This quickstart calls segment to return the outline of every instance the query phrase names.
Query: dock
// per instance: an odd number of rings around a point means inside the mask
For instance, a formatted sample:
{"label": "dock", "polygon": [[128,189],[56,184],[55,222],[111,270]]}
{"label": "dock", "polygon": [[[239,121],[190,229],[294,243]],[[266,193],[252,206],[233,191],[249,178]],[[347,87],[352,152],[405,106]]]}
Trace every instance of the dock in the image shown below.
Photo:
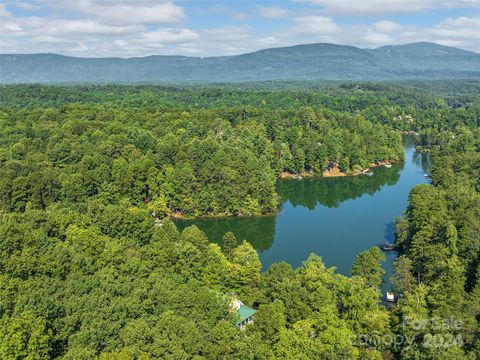
{"label": "dock", "polygon": [[391,243],[384,241],[379,246],[382,251],[387,252],[398,250],[399,246],[393,243]]}

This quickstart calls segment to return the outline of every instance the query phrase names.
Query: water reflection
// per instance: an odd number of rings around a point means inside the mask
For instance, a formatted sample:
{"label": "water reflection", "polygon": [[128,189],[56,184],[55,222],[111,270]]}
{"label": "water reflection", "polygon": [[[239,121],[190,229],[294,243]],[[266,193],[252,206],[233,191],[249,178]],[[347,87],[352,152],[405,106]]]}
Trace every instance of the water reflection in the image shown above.
{"label": "water reflection", "polygon": [[[336,208],[343,202],[361,197],[365,194],[373,195],[385,185],[394,185],[399,179],[404,163],[395,165],[390,168],[382,168],[374,169],[374,176],[358,176],[354,177],[306,179],[302,181],[294,180],[279,181],[277,185],[277,192],[281,199],[281,208],[288,202],[295,207],[300,206],[313,211],[318,204],[330,208]],[[239,241],[248,240],[260,253],[270,248],[274,240],[277,215],[261,217],[245,218],[230,218],[184,221],[178,221],[177,226],[181,229],[191,225],[196,225],[207,234],[210,240],[221,245],[224,233],[231,230]]]}
{"label": "water reflection", "polygon": [[430,154],[425,152],[414,152],[413,156],[412,157],[412,162],[416,164],[418,167],[422,169],[424,173],[428,173],[430,170],[432,165],[431,160]]}
{"label": "water reflection", "polygon": [[232,218],[212,219],[185,221],[178,221],[177,226],[180,230],[191,225],[196,225],[201,230],[206,233],[209,239],[217,244],[222,245],[222,239],[224,234],[229,231],[233,232],[239,242],[246,240],[250,242],[257,251],[262,252],[271,247],[274,238],[276,219],[276,215],[248,218]]}
{"label": "water reflection", "polygon": [[282,204],[288,201],[295,206],[302,206],[312,210],[319,204],[331,208],[335,208],[345,201],[358,198],[366,194],[373,195],[385,185],[393,185],[397,183],[400,177],[400,173],[404,166],[404,163],[394,165],[390,168],[380,168],[374,169],[374,176],[369,176],[363,175],[350,177],[315,179],[307,179],[302,181],[292,180],[280,181],[277,188],[277,192],[281,196]]}
{"label": "water reflection", "polygon": [[[394,241],[394,227],[393,220],[406,209],[408,196],[411,188],[417,184],[427,182],[423,174],[429,171],[430,162],[428,154],[420,154],[415,152],[413,139],[405,138],[405,162],[396,164],[390,168],[380,167],[373,170],[374,176],[365,176],[319,179],[278,181],[277,191],[281,198],[281,211],[274,216],[250,218],[239,218],[217,219],[177,222],[179,229],[195,224],[213,241],[221,244],[224,233],[231,230],[239,240],[247,240],[259,251],[264,270],[273,262],[286,261],[295,267],[299,265],[312,253],[320,254],[327,266],[336,266],[340,273],[348,274],[356,255],[383,240]],[[384,268],[390,273],[395,253],[389,253]]]}
{"label": "water reflection", "polygon": [[[423,170],[424,173],[428,173],[431,168],[431,158],[429,152],[418,152],[414,151],[411,157],[411,161],[416,165]],[[416,136],[406,135],[403,138],[403,143],[405,148],[410,149],[415,149],[416,143]]]}

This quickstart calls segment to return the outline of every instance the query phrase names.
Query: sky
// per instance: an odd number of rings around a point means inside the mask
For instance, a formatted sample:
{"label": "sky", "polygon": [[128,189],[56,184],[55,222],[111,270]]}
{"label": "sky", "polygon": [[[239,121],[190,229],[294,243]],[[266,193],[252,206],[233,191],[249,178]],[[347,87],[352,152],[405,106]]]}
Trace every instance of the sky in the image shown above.
{"label": "sky", "polygon": [[184,0],[138,0],[134,1],[118,0],[0,0],[0,53],[53,53],[81,57],[128,57],[154,55],[214,56],[239,54],[266,48],[324,42],[368,48],[387,45],[426,41],[462,48],[480,53],[480,0],[285,0],[281,1],[227,0],[220,1]]}

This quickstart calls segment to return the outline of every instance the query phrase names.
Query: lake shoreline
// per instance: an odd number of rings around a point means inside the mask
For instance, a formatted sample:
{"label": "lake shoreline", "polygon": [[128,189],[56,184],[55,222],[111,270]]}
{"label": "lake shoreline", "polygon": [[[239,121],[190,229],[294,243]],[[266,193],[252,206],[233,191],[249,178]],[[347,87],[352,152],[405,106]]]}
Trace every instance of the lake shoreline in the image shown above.
{"label": "lake shoreline", "polygon": [[207,220],[214,220],[237,219],[246,219],[266,217],[275,216],[281,211],[281,207],[273,211],[267,213],[248,215],[241,214],[219,215],[207,215],[198,217],[192,216],[193,217],[178,214],[172,215],[167,216],[159,220],[162,220],[167,218],[173,221],[194,221],[198,220],[202,221]]}
{"label": "lake shoreline", "polygon": [[[408,204],[408,195],[412,187],[421,183],[426,183],[424,176],[427,171],[428,162],[421,162],[422,158],[427,159],[429,155],[416,152],[414,141],[410,136],[404,140],[405,159],[393,163],[392,169],[382,168],[384,161],[371,165],[375,175],[358,178],[351,176],[343,176],[334,181],[318,176],[299,181],[292,179],[278,180],[276,190],[282,200],[277,211],[257,216],[213,216],[200,219],[174,219],[180,230],[193,224],[206,233],[211,241],[221,245],[223,235],[230,230],[239,239],[246,239],[257,249],[262,263],[262,271],[266,271],[272,263],[284,261],[296,269],[312,252],[321,255],[327,266],[335,266],[341,274],[348,274],[355,257],[361,252],[384,241],[394,242],[393,219],[402,214]],[[393,265],[397,252],[386,253],[386,262],[382,265],[386,272],[382,288],[385,292],[391,285],[389,278],[393,272]]]}
{"label": "lake shoreline", "polygon": [[[338,167],[333,171],[329,170],[322,173],[321,175],[313,172],[308,172],[306,171],[298,173],[282,172],[276,180],[282,181],[329,178],[346,177],[351,177],[365,175],[373,168],[401,163],[405,160],[399,160],[395,161],[391,160],[384,160],[379,162],[370,164],[369,167],[361,171],[359,170],[345,173],[340,171]],[[238,219],[249,218],[274,216],[281,211],[281,206],[277,209],[266,213],[248,215],[242,214],[234,214],[194,216],[187,216],[179,212],[175,212],[161,219],[168,218],[175,221],[182,221],[222,219],[234,218]]]}
{"label": "lake shoreline", "polygon": [[361,170],[353,170],[346,172],[341,171],[339,167],[335,166],[325,171],[321,174],[316,173],[309,171],[305,171],[297,173],[293,173],[285,171],[280,174],[279,180],[301,180],[305,178],[328,178],[343,177],[364,175],[369,172],[373,168],[391,165],[399,163],[404,162],[404,160],[385,160],[369,164],[368,168]]}

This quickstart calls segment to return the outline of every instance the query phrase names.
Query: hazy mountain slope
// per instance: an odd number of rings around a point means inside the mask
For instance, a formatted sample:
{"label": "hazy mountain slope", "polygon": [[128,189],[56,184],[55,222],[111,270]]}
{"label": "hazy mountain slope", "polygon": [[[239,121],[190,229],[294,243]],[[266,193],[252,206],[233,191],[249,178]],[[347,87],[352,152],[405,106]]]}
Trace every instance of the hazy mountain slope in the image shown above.
{"label": "hazy mountain slope", "polygon": [[303,80],[308,79],[351,80],[393,80],[423,78],[430,79],[461,78],[480,78],[480,54],[459,49],[430,43],[416,43],[407,45],[385,46],[375,49],[362,49],[351,46],[328,44],[299,45],[290,47],[266,49],[251,53],[233,56],[199,58],[178,56],[152,56],[126,59],[116,58],[77,58],[51,54],[14,55],[10,54],[0,55],[0,82],[5,83],[125,82],[236,82],[258,80]]}

